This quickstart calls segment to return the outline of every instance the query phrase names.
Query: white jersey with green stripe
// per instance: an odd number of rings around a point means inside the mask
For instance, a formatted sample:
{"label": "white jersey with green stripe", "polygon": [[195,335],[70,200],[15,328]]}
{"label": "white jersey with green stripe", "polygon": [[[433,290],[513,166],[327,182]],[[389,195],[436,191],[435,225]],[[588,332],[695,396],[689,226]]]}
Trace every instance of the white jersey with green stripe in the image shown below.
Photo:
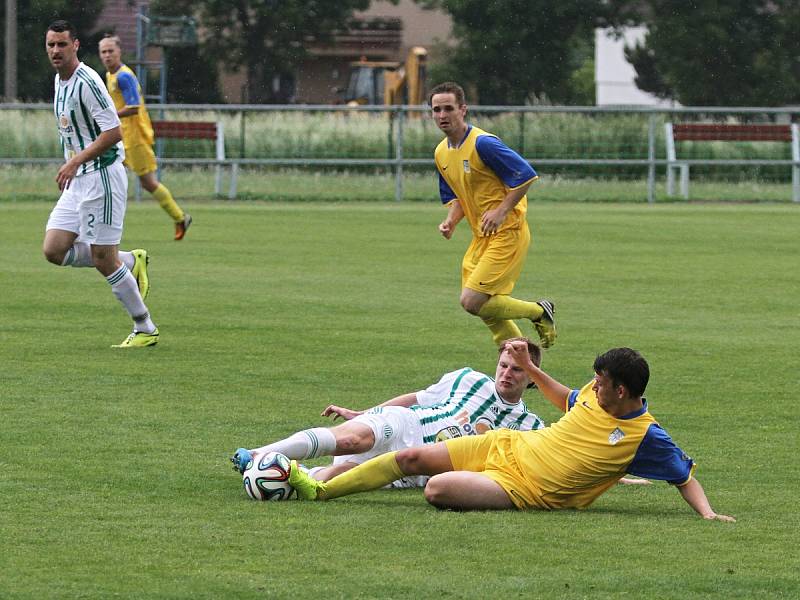
{"label": "white jersey with green stripe", "polygon": [[[57,73],[55,79],[54,113],[56,118],[65,160],[69,160],[89,145],[104,131],[120,126],[120,121],[113,103],[103,81],[95,71],[81,62],[70,78],[63,82]],[[85,162],[78,170],[76,177],[97,170],[124,158],[124,149],[121,140],[95,159]]]}
{"label": "white jersey with green stripe", "polygon": [[504,428],[520,430],[540,429],[544,427],[543,421],[535,414],[528,409],[522,400],[516,403],[509,403],[503,400],[496,391],[494,380],[487,375],[468,368],[444,374],[437,383],[417,393],[417,403],[410,408],[420,420],[424,443],[431,443],[461,436],[482,434],[489,430]]}

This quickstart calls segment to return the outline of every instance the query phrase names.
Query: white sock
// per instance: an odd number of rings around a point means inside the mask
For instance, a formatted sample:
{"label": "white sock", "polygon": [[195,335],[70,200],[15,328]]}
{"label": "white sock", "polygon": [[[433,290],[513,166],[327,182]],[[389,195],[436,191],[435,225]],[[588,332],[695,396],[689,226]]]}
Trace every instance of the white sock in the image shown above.
{"label": "white sock", "polygon": [[118,257],[129,270],[133,269],[135,262],[135,258],[130,251],[124,251],[120,250],[118,253]]}
{"label": "white sock", "polygon": [[146,333],[151,333],[155,330],[155,326],[150,317],[148,310],[141,297],[136,280],[125,265],[123,264],[113,273],[106,278],[112,289],[115,296],[123,305],[128,313],[134,321],[134,330]]}
{"label": "white sock", "polygon": [[269,452],[279,452],[291,459],[298,460],[332,455],[336,448],[336,438],[329,428],[313,428],[298,432],[285,439],[253,450],[260,455]]}
{"label": "white sock", "polygon": [[88,243],[75,241],[67,252],[61,266],[84,267],[90,267],[94,266],[93,258],[91,252],[91,247]]}

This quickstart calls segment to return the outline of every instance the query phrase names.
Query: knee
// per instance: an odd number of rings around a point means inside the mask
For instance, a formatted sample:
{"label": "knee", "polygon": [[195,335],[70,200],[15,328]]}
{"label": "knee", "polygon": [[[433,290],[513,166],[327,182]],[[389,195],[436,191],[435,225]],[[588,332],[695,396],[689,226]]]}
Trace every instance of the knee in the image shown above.
{"label": "knee", "polygon": [[439,476],[433,476],[428,481],[424,490],[424,495],[427,502],[438,508],[443,508],[447,506],[445,499],[445,490],[444,479]]}
{"label": "knee", "polygon": [[403,473],[407,475],[420,474],[423,462],[420,449],[415,447],[404,449],[398,452],[395,458],[398,465]]}
{"label": "knee", "polygon": [[470,314],[477,316],[484,302],[480,300],[473,297],[462,296],[460,300],[461,305],[464,310]]}
{"label": "knee", "polygon": [[43,246],[43,253],[47,261],[54,264],[59,265],[59,266],[63,264],[65,253],[64,251],[59,249],[47,246]]}
{"label": "knee", "polygon": [[337,450],[343,451],[349,454],[365,451],[374,445],[374,437],[361,435],[357,433],[347,433],[342,435],[337,435],[336,442]]}

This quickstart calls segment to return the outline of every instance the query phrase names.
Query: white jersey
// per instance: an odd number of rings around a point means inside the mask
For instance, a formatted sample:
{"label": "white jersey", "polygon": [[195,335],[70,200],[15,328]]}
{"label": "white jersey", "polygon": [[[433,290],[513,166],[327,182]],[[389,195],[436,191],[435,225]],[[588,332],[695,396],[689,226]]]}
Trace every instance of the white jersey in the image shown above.
{"label": "white jersey", "polygon": [[[57,73],[55,79],[54,113],[56,118],[65,160],[69,160],[89,145],[104,131],[120,126],[120,121],[113,103],[104,83],[98,74],[81,61],[69,79],[63,82]],[[98,170],[124,158],[124,149],[121,140],[96,158],[83,164],[78,170],[76,177]]]}
{"label": "white jersey", "polygon": [[468,368],[444,374],[438,382],[417,393],[417,403],[411,409],[419,420],[422,430],[423,444],[431,443],[461,436],[481,434],[489,430],[504,428],[519,430],[543,429],[545,423],[535,414],[530,412],[522,400],[513,404],[505,402],[496,391],[494,381],[491,377]]}

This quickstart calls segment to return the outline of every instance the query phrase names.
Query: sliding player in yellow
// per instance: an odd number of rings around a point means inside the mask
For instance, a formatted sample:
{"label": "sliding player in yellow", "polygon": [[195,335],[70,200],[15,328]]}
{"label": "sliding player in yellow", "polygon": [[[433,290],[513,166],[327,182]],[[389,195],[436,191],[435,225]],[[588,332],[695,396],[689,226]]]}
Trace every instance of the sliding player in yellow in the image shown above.
{"label": "sliding player in yellow", "polygon": [[518,154],[509,148],[496,136],[466,123],[467,108],[463,89],[457,83],[447,82],[433,87],[429,99],[435,123],[446,136],[435,150],[441,201],[449,206],[447,217],[439,226],[439,232],[449,240],[458,224],[465,216],[472,231],[473,238],[462,260],[462,288],[460,302],[465,311],[481,318],[491,331],[494,342],[499,346],[507,339],[523,335],[513,319],[528,319],[532,322],[545,348],[551,346],[556,338],[553,302],[546,300],[535,302],[519,300],[510,296],[524,264],[531,237],[526,218],[527,208],[526,191],[538,176],[531,166]]}
{"label": "sliding player in yellow", "polygon": [[289,482],[303,499],[326,500],[362,491],[376,489],[399,478],[412,475],[432,475],[425,489],[425,497],[433,506],[461,510],[586,508],[627,473],[665,481],[676,486],[683,499],[705,519],[733,522],[734,518],[716,513],[712,508],[701,485],[693,476],[695,464],[673,441],[650,414],[643,394],[649,379],[649,365],[639,353],[629,348],[615,348],[597,357],[594,363],[595,378],[577,391],[556,381],[533,363],[525,343],[514,340],[505,345],[508,354],[536,385],[547,399],[566,414],[557,422],[543,429],[525,432],[499,429],[477,436],[462,437],[434,444],[384,454],[324,483],[314,480],[292,463]]}
{"label": "sliding player in yellow", "polygon": [[131,69],[121,62],[121,48],[119,36],[107,36],[100,41],[99,48],[100,58],[107,69],[106,84],[122,124],[122,133],[126,156],[125,165],[136,173],[142,186],[154,197],[175,223],[175,240],[182,240],[193,218],[178,205],[168,188],[159,182],[156,175],[157,165],[153,150],[154,134],[139,83]]}

